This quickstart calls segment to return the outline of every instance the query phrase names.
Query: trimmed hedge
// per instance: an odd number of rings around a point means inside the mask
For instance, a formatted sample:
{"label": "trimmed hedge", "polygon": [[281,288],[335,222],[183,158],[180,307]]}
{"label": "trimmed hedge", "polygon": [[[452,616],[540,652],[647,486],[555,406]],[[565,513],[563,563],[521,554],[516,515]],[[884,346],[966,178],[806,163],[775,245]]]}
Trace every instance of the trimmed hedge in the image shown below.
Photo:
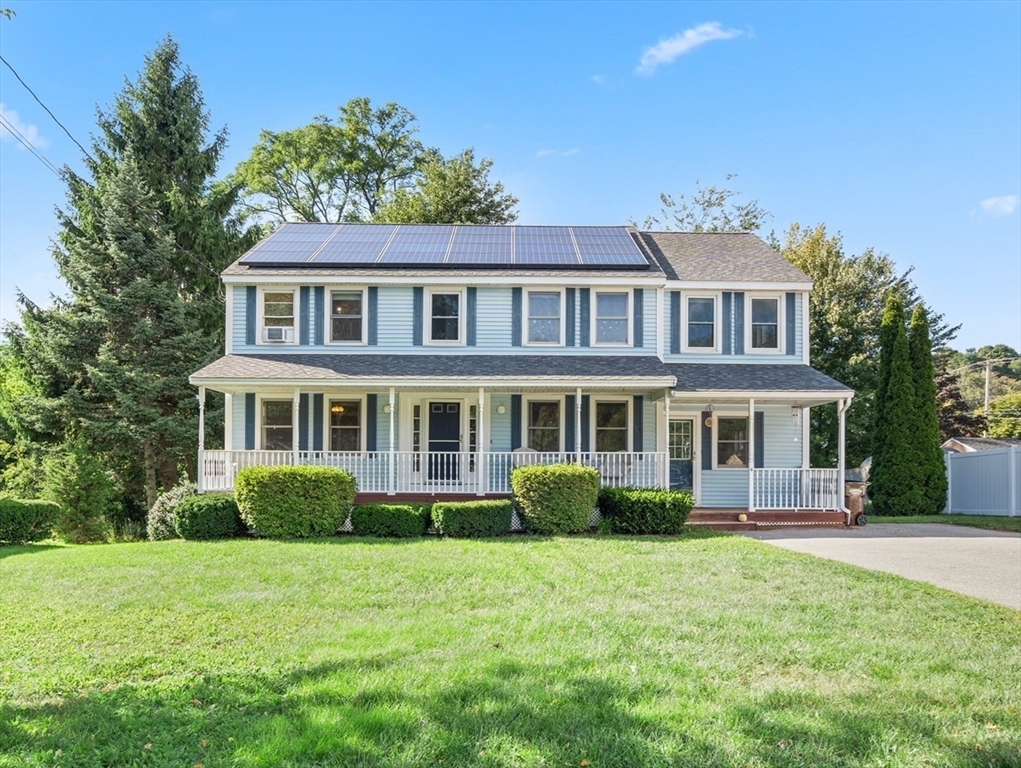
{"label": "trimmed hedge", "polygon": [[178,535],[185,540],[195,540],[229,538],[244,532],[245,528],[234,495],[229,493],[212,493],[188,496],[180,501],[176,508],[175,517],[175,528]]}
{"label": "trimmed hedge", "polygon": [[598,502],[601,515],[610,521],[610,528],[613,533],[636,535],[665,534],[677,534],[682,532],[689,513],[694,505],[691,494],[679,491],[625,487],[621,488],[604,487],[599,491]]}
{"label": "trimmed hedge", "polygon": [[509,500],[492,499],[457,502],[441,502],[434,504],[432,516],[436,530],[440,535],[458,538],[486,538],[504,535],[510,532],[513,512],[513,503]]}
{"label": "trimmed hedge", "polygon": [[55,502],[39,500],[0,499],[0,544],[17,544],[45,539],[49,537],[61,511],[60,506]]}
{"label": "trimmed hedge", "polygon": [[354,534],[360,536],[367,536],[401,538],[418,537],[424,535],[429,525],[430,518],[428,506],[416,505],[379,503],[355,506],[351,512],[351,521]]}
{"label": "trimmed hedge", "polygon": [[515,468],[511,474],[511,485],[515,503],[528,530],[543,534],[565,534],[586,530],[596,505],[599,488],[599,474],[594,468],[573,464],[556,464],[552,465],[532,465]]}
{"label": "trimmed hedge", "polygon": [[235,480],[235,495],[242,518],[253,534],[266,537],[295,538],[333,535],[345,521],[351,509],[357,491],[355,478],[348,472],[331,467],[307,466],[251,467],[240,470]]}

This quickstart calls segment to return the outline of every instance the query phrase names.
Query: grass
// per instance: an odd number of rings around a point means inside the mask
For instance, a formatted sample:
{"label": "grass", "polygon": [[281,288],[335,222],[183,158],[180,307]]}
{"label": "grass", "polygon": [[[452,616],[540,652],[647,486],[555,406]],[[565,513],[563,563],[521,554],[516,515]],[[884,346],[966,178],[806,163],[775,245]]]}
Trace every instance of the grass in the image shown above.
{"label": "grass", "polygon": [[340,539],[305,542],[243,541],[0,548],[0,766],[486,766],[608,766],[884,767],[1021,765],[1021,614],[933,587],[775,548],[748,539],[700,533],[677,538],[610,538],[376,541]]}
{"label": "grass", "polygon": [[938,515],[910,516],[884,516],[870,515],[868,519],[869,523],[939,523],[966,526],[990,530],[1004,531],[1021,533],[1021,517],[950,514],[940,514]]}

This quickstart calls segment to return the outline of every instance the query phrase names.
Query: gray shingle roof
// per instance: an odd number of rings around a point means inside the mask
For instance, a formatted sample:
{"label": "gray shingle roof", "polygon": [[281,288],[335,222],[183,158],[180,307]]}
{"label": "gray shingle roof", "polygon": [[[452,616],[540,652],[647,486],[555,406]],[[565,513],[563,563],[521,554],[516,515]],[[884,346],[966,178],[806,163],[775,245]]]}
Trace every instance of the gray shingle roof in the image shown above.
{"label": "gray shingle roof", "polygon": [[710,364],[680,363],[665,366],[676,376],[677,383],[673,390],[680,392],[742,392],[844,392],[851,394],[853,390],[807,365],[793,364]]}
{"label": "gray shingle roof", "polygon": [[476,355],[304,354],[228,355],[192,374],[192,380],[199,383],[204,379],[280,379],[284,380],[303,379],[315,380],[344,378],[391,379],[397,380],[446,378],[462,380],[505,379],[561,379],[566,378],[625,379],[646,378],[668,381],[672,374],[658,358],[653,356],[531,355]]}
{"label": "gray shingle roof", "polygon": [[639,236],[668,278],[684,281],[810,283],[811,279],[754,234],[744,233],[640,232]]}
{"label": "gray shingle roof", "polygon": [[992,450],[1021,446],[1021,440],[1010,438],[985,438],[958,437],[951,438],[944,443],[942,447],[947,448],[948,444],[957,443],[973,451]]}

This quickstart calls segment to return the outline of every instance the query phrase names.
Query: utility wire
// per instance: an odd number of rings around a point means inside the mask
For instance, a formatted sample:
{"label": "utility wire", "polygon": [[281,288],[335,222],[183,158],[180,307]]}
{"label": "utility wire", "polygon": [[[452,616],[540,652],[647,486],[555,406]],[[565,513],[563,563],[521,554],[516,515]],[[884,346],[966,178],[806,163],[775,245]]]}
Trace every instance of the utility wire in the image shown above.
{"label": "utility wire", "polygon": [[7,66],[17,79],[23,86],[43,108],[72,141],[76,144],[86,157],[94,163],[96,162],[85,148],[77,140],[27,84],[9,62],[0,54],[0,60]]}
{"label": "utility wire", "polygon": [[62,178],[59,171],[25,136],[2,115],[0,115],[0,125],[6,130],[27,149],[49,170],[59,178]]}

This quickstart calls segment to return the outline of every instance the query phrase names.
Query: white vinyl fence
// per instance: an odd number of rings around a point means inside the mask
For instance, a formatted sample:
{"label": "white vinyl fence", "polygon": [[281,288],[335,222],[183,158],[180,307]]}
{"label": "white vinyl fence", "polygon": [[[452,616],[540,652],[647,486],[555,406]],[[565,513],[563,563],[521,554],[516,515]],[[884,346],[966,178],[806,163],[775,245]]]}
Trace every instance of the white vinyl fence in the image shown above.
{"label": "white vinyl fence", "polygon": [[945,455],[949,484],[947,513],[1008,516],[1021,516],[1021,447],[960,453],[949,453]]}

